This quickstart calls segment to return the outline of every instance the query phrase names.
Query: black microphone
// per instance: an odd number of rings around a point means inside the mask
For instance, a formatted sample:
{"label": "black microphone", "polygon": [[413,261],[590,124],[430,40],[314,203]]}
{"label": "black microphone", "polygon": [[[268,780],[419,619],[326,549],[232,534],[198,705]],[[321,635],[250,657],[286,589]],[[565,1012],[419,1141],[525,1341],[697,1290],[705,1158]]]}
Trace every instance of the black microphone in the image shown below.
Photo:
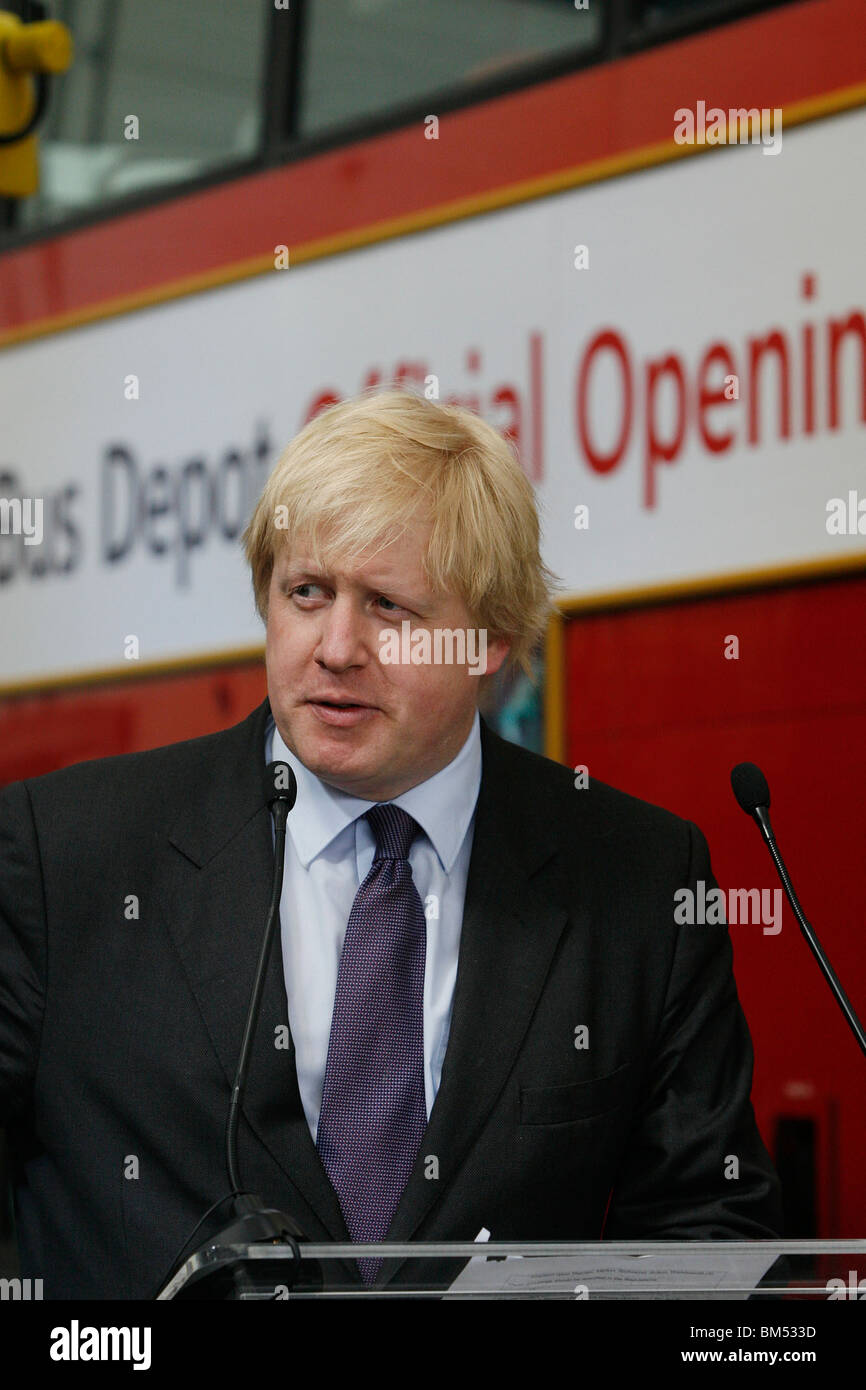
{"label": "black microphone", "polygon": [[237,1134],[240,1106],[245,1088],[253,1039],[258,1019],[265,978],[279,915],[282,888],[287,816],[297,800],[297,783],[291,767],[286,762],[273,762],[267,765],[264,774],[265,797],[270,807],[275,829],[275,858],[270,907],[252,991],[232,1093],[226,1129],[226,1160],[229,1182],[234,1194],[242,1191],[237,1158]]}
{"label": "black microphone", "polygon": [[[269,1265],[275,1281],[292,1286],[300,1272],[301,1258],[297,1242],[309,1238],[291,1216],[266,1204],[258,1195],[243,1190],[238,1166],[237,1135],[239,1118],[267,969],[279,916],[283,877],[287,817],[297,797],[297,783],[291,767],[286,762],[272,762],[264,769],[264,797],[270,807],[275,829],[274,867],[270,905],[255,977],[232,1091],[226,1128],[226,1162],[231,1191],[217,1206],[229,1199],[234,1218],[195,1253],[199,1255],[214,1246],[270,1243],[284,1245],[291,1251],[292,1263],[288,1269],[282,1260]],[[240,1296],[255,1297],[261,1282],[254,1269],[241,1262],[237,1267],[218,1271],[213,1276],[196,1274],[180,1297],[224,1297],[229,1290]],[[322,1275],[318,1262],[305,1261],[305,1287],[322,1287]],[[174,1274],[182,1262],[179,1256],[171,1266]]]}
{"label": "black microphone", "polygon": [[741,808],[756,821],[773,859],[786,895],[803,934],[814,956],[862,1050],[866,1056],[866,1034],[831,965],[811,925],[805,917],[776,843],[769,816],[770,794],[768,783],[762,771],[753,763],[740,763],[731,772],[732,789]]}

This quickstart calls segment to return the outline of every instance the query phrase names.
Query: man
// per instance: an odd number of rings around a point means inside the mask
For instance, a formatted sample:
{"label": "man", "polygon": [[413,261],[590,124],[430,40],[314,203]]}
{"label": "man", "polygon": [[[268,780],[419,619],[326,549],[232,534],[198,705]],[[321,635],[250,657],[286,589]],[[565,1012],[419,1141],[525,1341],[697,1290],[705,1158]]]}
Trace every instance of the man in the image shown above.
{"label": "man", "polygon": [[[695,825],[597,782],[577,791],[568,769],[501,741],[478,716],[478,689],[507,660],[527,667],[551,603],[532,492],[506,442],[472,413],[388,390],[332,407],[307,425],[280,458],[244,535],[258,608],[266,622],[267,701],[232,730],[149,752],[93,761],[5,788],[0,799],[0,1118],[12,1131],[22,1274],[44,1279],[46,1297],[150,1297],[203,1214],[225,1193],[223,1130],[272,883],[273,842],[263,776],[265,762],[284,759],[297,776],[297,802],[289,816],[279,946],[271,955],[238,1137],[243,1184],[292,1216],[311,1240],[473,1240],[484,1227],[494,1240],[697,1239],[772,1238],[780,1232],[779,1186],[749,1105],[753,1051],[734,982],[726,927],[675,925],[676,890],[712,880],[707,844]],[[345,1277],[374,1286],[418,1277],[407,1264],[350,1263]],[[484,650],[487,666],[451,659]]]}

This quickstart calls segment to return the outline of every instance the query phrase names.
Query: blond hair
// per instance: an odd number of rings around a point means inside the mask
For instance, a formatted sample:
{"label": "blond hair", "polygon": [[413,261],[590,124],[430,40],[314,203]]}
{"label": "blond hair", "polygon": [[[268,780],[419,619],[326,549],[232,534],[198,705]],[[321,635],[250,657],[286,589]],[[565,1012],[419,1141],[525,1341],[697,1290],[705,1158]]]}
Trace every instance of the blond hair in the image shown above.
{"label": "blond hair", "polygon": [[532,654],[543,636],[551,609],[555,576],[542,562],[539,551],[540,529],[533,491],[510,444],[490,425],[467,408],[431,402],[405,389],[378,389],[331,406],[313,418],[285,448],[272,472],[242,537],[251,570],[257,610],[265,622],[276,546],[303,535],[316,567],[327,569],[328,561],[360,554],[377,542],[388,546],[414,519],[433,523],[422,566],[433,592],[458,595],[478,626],[511,643],[506,665],[522,668],[533,681]]}

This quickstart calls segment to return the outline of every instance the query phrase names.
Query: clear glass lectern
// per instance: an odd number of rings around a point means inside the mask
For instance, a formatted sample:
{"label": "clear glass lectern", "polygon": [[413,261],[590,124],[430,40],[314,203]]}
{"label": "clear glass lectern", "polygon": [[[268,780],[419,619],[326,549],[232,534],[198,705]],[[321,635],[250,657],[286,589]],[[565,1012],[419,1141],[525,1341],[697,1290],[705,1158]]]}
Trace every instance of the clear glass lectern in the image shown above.
{"label": "clear glass lectern", "polygon": [[[424,1299],[616,1299],[801,1300],[866,1299],[866,1239],[792,1241],[529,1242],[513,1243],[426,1242],[366,1244],[308,1244],[206,1245],[182,1265],[158,1295],[158,1299],[249,1300],[377,1298]],[[357,1260],[382,1259],[374,1282],[363,1283]]]}

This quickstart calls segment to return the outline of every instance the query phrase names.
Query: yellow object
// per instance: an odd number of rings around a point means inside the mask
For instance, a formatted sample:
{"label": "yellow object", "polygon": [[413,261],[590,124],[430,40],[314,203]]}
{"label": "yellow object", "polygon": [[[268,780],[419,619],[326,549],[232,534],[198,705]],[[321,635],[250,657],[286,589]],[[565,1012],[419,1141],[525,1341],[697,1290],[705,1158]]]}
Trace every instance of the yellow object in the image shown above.
{"label": "yellow object", "polygon": [[[72,60],[72,36],[66,26],[57,21],[42,21],[26,25],[11,13],[0,10],[0,136],[12,134],[19,130],[26,130],[37,102],[32,73],[60,73],[68,68]],[[0,144],[0,196],[9,197],[31,196],[38,187],[37,137],[34,133],[10,144]]]}
{"label": "yellow object", "polygon": [[43,21],[19,26],[18,32],[13,32],[7,37],[3,46],[3,59],[6,66],[15,73],[37,71],[59,73],[68,69],[72,56],[72,37],[66,26],[57,21]]}

